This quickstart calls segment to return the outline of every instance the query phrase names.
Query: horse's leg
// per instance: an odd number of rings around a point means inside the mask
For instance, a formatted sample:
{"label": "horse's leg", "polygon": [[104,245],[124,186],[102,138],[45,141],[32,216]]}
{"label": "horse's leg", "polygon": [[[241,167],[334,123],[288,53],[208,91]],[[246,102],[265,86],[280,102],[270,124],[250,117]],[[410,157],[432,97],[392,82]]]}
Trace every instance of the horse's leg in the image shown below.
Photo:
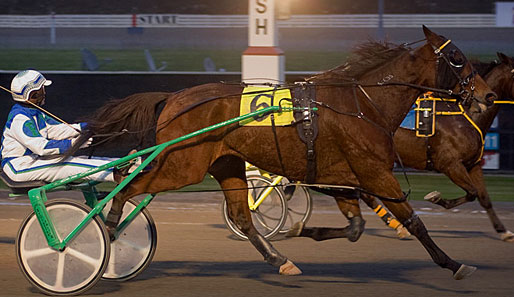
{"label": "horse's leg", "polygon": [[191,174],[190,173],[186,179],[176,178],[171,178],[167,175],[165,170],[156,168],[152,168],[151,171],[137,175],[128,185],[113,197],[111,208],[106,219],[105,224],[113,240],[113,235],[122,215],[122,210],[126,202],[131,198],[143,193],[157,193],[168,190],[174,190],[182,187],[186,185],[198,183],[202,181],[206,171],[198,170],[199,171],[193,174],[194,170],[190,170]]}
{"label": "horse's leg", "polygon": [[494,211],[488,192],[487,192],[484,180],[483,173],[481,166],[477,165],[470,170],[469,174],[474,186],[477,188],[478,194],[478,200],[481,206],[486,210],[496,232],[500,234],[501,240],[508,242],[514,242],[514,233],[506,229],[505,227]]}
{"label": "horse's leg", "polygon": [[426,200],[439,205],[447,209],[451,209],[452,208],[474,200],[478,197],[478,191],[473,182],[467,170],[462,163],[458,162],[446,167],[446,169],[443,173],[447,175],[451,179],[453,183],[460,187],[466,192],[465,196],[453,199],[445,199],[441,197],[441,193],[437,191],[434,191],[426,195],[424,198]]}
{"label": "horse's leg", "polygon": [[[270,242],[257,232],[252,222],[251,215],[248,205],[248,195],[245,171],[245,165],[244,161],[236,157],[230,156],[224,156],[214,162],[209,171],[219,183],[224,191],[229,217],[236,226],[247,236],[249,240],[263,256],[266,262],[276,267],[279,267],[279,274],[294,275],[301,274],[301,270],[296,267],[292,262],[282,255],[272,246]],[[228,190],[230,189],[241,189],[239,190]]]}
{"label": "horse's leg", "polygon": [[318,241],[320,241],[337,238],[347,238],[349,241],[354,242],[358,240],[364,230],[365,222],[362,217],[360,210],[358,199],[346,199],[342,197],[334,197],[340,210],[346,217],[349,221],[349,226],[342,228],[314,227],[304,227],[302,222],[297,222],[286,235],[289,237],[308,237]]}
{"label": "horse's leg", "polygon": [[[161,153],[162,157],[148,172],[138,174],[135,178],[112,199],[112,204],[105,223],[108,230],[112,237],[122,215],[122,210],[127,200],[142,193],[158,193],[163,191],[179,189],[187,185],[199,183],[203,180],[208,168],[210,155],[187,151],[175,152],[174,158],[168,158],[168,153]],[[195,156],[196,163],[192,165],[187,162],[192,158],[191,156]],[[179,171],[175,168],[181,168]]]}
{"label": "horse's leg", "polygon": [[387,226],[395,230],[397,234],[398,238],[403,239],[410,236],[409,232],[390,212],[378,202],[375,198],[365,194],[361,194],[361,198],[382,220]]}
{"label": "horse's leg", "polygon": [[[400,202],[384,201],[385,205],[395,216],[409,231],[413,235],[420,241],[430,255],[434,262],[440,266],[451,270],[455,279],[462,279],[472,274],[477,268],[458,263],[446,255],[435,243],[429,235],[422,221],[414,212],[411,206],[406,202]],[[391,171],[374,169],[372,174],[367,173],[359,178],[362,187],[376,194],[387,197],[395,198],[399,198],[403,196],[400,185],[394,176]]]}

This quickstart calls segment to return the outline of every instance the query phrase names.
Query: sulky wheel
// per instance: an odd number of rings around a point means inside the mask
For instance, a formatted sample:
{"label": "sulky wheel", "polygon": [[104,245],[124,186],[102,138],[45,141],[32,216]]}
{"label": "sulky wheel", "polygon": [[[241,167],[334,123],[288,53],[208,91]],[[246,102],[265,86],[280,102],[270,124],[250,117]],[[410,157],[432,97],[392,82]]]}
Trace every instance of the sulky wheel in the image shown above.
{"label": "sulky wheel", "polygon": [[[147,209],[143,208],[134,219],[111,244],[111,250],[109,264],[102,278],[106,280],[115,281],[125,281],[133,278],[143,271],[150,263],[155,253],[157,242],[157,232],[154,221]],[[134,200],[128,200],[123,209],[123,215],[120,221],[121,223],[129,213],[136,208],[137,204]],[[104,209],[105,217],[110,209],[111,202],[109,202]]]}
{"label": "sulky wheel", "polygon": [[[252,222],[257,231],[266,238],[270,239],[278,233],[279,233],[286,221],[287,217],[287,203],[281,190],[279,187],[273,187],[272,190],[256,210],[251,210]],[[265,177],[258,175],[252,175],[247,177],[248,193],[250,195],[256,200],[265,192],[268,186],[272,186],[272,181]],[[229,230],[241,240],[248,240],[247,236],[233,223],[229,217],[226,200],[224,200],[222,204],[222,216]]]}
{"label": "sulky wheel", "polygon": [[287,201],[288,210],[287,215],[287,219],[285,223],[280,232],[281,233],[287,233],[292,228],[295,223],[302,222],[304,225],[308,221],[311,215],[312,211],[312,200],[311,196],[307,187],[297,185],[293,184],[289,184],[287,180],[282,181],[289,185],[281,188]]}
{"label": "sulky wheel", "polygon": [[[104,224],[100,217],[96,216],[69,242],[62,252],[48,246],[46,239],[34,212],[32,212],[23,222],[17,236],[16,243],[16,252],[18,263],[24,275],[30,283],[46,294],[57,295],[75,295],[83,293],[94,285],[102,276],[107,266],[110,252],[109,237]],[[91,210],[88,206],[71,200],[61,199],[56,199],[45,203],[51,220],[61,241],[88,215]]]}

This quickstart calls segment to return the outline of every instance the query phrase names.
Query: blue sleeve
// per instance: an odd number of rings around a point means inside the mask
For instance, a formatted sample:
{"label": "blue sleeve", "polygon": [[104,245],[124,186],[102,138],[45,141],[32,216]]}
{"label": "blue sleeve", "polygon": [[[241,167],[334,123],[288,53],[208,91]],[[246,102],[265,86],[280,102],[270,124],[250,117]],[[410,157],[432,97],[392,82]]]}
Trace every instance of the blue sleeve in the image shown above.
{"label": "blue sleeve", "polygon": [[68,150],[71,146],[71,140],[65,139],[67,140],[48,140],[48,141],[44,148],[46,150],[51,149],[55,149],[55,148],[59,149],[59,153],[62,154]]}
{"label": "blue sleeve", "polygon": [[78,123],[80,124],[80,128],[82,132],[83,131],[87,128],[88,123],[84,122]]}
{"label": "blue sleeve", "polygon": [[40,156],[49,155],[61,154],[71,147],[71,140],[66,139],[64,140],[50,140],[42,136],[35,123],[33,120],[23,115],[18,115],[14,117],[11,126],[11,130],[13,133],[13,138],[30,151]]}

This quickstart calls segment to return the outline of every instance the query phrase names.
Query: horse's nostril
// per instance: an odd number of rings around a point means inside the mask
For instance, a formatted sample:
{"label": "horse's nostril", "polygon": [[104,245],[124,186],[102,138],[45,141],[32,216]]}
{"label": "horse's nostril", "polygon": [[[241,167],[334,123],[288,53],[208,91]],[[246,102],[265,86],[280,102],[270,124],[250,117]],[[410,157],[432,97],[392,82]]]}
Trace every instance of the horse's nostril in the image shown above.
{"label": "horse's nostril", "polygon": [[497,95],[494,93],[488,93],[485,98],[488,105],[489,106],[493,104],[495,103],[493,102],[497,99]]}

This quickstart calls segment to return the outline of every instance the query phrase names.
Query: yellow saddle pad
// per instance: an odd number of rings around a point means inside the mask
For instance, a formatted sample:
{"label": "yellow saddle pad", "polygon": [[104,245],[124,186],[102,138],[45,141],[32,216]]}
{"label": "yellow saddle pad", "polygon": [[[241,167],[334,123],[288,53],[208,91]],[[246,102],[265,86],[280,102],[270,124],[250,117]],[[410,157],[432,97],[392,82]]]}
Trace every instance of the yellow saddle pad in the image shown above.
{"label": "yellow saddle pad", "polygon": [[[244,115],[271,106],[271,100],[273,97],[273,106],[278,106],[279,104],[283,107],[292,107],[291,97],[291,93],[289,89],[284,89],[276,90],[272,87],[261,87],[252,86],[244,88],[240,105],[240,115]],[[291,125],[294,121],[293,111],[285,111],[278,113],[274,113],[275,126],[282,126]],[[249,126],[271,126],[271,117],[269,113],[268,115],[261,116],[255,119],[248,119],[240,122],[240,125]],[[285,98],[290,100],[281,100]]]}

